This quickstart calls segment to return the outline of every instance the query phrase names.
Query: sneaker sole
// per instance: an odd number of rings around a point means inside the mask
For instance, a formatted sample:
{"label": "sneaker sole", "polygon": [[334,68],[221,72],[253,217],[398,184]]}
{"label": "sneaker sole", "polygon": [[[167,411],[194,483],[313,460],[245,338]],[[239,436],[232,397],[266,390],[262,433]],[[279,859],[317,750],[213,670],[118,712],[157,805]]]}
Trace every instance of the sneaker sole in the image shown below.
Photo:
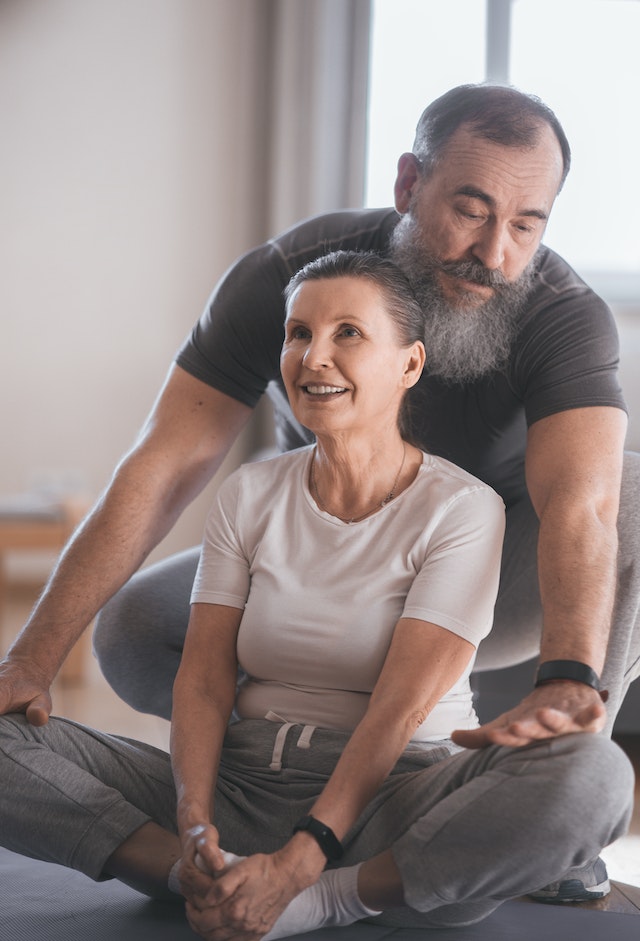
{"label": "sneaker sole", "polygon": [[577,880],[567,880],[559,884],[557,889],[542,890],[530,894],[530,897],[538,901],[549,904],[555,904],[576,903],[597,900],[606,896],[612,890],[608,879],[595,886],[585,887],[583,883]]}

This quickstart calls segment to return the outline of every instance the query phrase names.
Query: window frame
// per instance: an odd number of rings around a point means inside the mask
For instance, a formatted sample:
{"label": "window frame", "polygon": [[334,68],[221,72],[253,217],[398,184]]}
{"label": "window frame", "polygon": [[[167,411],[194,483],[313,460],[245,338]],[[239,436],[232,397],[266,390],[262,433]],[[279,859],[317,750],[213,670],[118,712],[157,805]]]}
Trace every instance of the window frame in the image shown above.
{"label": "window frame", "polygon": [[[511,84],[510,52],[511,46],[513,4],[518,0],[485,0],[485,81],[500,84]],[[623,269],[596,269],[589,267],[580,267],[578,272],[592,288],[609,303],[620,306],[638,307],[640,299],[640,258],[638,271],[630,271]]]}

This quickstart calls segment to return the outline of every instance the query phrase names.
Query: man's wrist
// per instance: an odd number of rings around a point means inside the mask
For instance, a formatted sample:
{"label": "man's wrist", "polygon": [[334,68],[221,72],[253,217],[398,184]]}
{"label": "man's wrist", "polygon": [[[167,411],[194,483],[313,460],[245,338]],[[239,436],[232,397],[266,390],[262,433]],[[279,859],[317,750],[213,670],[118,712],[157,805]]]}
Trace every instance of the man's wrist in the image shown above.
{"label": "man's wrist", "polygon": [[604,702],[608,697],[608,692],[602,690],[599,675],[589,665],[579,661],[578,660],[551,660],[542,662],[538,667],[534,684],[536,688],[557,681],[570,681],[587,685],[599,693]]}

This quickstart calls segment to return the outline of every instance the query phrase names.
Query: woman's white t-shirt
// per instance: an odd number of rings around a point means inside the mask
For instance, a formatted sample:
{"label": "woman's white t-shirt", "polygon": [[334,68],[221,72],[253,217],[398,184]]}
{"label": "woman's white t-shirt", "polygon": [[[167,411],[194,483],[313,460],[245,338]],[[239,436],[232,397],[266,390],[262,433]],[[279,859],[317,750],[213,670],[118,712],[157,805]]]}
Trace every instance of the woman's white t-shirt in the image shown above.
{"label": "woman's white t-shirt", "polygon": [[[247,675],[237,694],[236,711],[241,718],[263,718],[270,712],[287,721],[352,731],[363,716],[386,657],[396,623],[402,616],[431,622],[477,645],[491,628],[498,584],[504,524],[504,503],[492,489],[448,461],[426,454],[414,482],[391,502],[359,523],[345,523],[318,508],[308,488],[309,471],[313,445],[265,461],[244,465],[223,482],[207,520],[202,553],[190,601],[244,608],[237,643],[238,661]],[[466,672],[434,708],[415,733],[412,742],[447,738],[453,729],[477,727],[469,683],[470,663]]]}

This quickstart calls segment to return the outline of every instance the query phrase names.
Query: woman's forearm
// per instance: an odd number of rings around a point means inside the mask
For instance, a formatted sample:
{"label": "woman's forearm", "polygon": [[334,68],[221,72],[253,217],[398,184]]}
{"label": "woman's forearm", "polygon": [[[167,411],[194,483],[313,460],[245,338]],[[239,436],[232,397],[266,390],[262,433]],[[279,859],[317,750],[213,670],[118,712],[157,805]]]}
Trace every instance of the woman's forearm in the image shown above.
{"label": "woman's forearm", "polygon": [[453,686],[465,669],[473,652],[473,646],[467,641],[435,625],[404,618],[398,624],[384,668],[373,692],[367,712],[354,731],[322,793],[310,813],[332,828],[339,839],[343,837],[382,785],[418,728],[443,695]]}
{"label": "woman's forearm", "polygon": [[181,835],[196,825],[205,825],[213,822],[215,788],[222,746],[235,701],[238,667],[235,650],[236,637],[242,613],[240,609],[218,605],[192,604],[190,620],[180,667],[174,684],[171,726],[171,758],[176,787],[179,831]]}
{"label": "woman's forearm", "polygon": [[231,709],[224,709],[196,690],[184,688],[178,677],[174,691],[174,705],[171,728],[171,758],[176,787],[178,827],[181,836],[196,825],[205,825],[213,822],[215,788],[222,745]]}

